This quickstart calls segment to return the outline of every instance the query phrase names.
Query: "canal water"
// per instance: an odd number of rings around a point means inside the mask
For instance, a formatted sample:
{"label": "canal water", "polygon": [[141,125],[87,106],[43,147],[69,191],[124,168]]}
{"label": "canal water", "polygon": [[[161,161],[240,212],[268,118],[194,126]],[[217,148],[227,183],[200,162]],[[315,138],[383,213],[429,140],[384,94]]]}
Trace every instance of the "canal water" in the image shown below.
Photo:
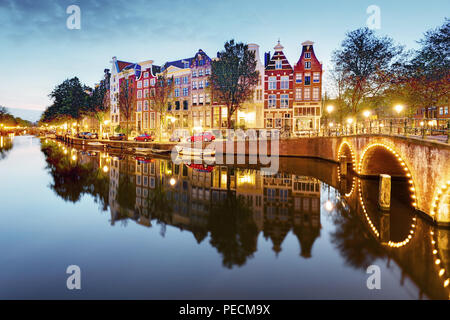
{"label": "canal water", "polygon": [[[279,174],[264,177],[257,166],[219,166],[192,164],[187,161],[176,164],[167,159],[131,155],[72,147],[56,141],[23,136],[10,139],[3,137],[0,146],[0,298],[5,299],[248,299],[448,299],[450,291],[448,284],[450,230],[435,228],[411,207],[407,183],[393,180],[391,212],[383,213],[377,209],[377,181],[340,176],[337,166],[328,162],[309,159],[281,159]],[[81,273],[81,290],[68,290],[66,283],[69,275],[66,270],[69,265],[79,266]],[[369,289],[367,283],[374,285],[379,269],[380,289]]]}

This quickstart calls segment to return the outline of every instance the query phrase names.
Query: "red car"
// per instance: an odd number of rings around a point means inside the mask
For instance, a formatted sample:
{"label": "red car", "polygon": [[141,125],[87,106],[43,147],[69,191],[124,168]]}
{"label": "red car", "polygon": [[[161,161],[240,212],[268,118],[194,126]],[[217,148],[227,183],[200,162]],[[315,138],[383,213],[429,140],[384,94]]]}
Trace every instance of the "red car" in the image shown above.
{"label": "red car", "polygon": [[143,134],[142,134],[134,138],[135,141],[145,141],[143,142],[153,141],[155,140],[155,136],[154,136],[150,134],[145,133]]}
{"label": "red car", "polygon": [[187,139],[188,142],[202,141],[206,142],[210,142],[214,140],[215,140],[215,136],[212,133],[208,132],[201,132],[203,133],[199,133],[192,136]]}
{"label": "red car", "polygon": [[187,166],[195,170],[202,172],[212,172],[214,170],[214,166],[205,164],[190,164]]}

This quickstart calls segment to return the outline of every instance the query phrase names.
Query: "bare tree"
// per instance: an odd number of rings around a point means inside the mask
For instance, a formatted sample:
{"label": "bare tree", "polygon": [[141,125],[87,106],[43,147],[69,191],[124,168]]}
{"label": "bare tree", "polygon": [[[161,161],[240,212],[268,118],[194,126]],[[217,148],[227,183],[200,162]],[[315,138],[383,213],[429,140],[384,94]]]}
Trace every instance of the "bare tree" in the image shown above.
{"label": "bare tree", "polygon": [[118,100],[118,105],[121,115],[125,118],[126,122],[126,132],[127,138],[129,133],[129,121],[132,117],[134,111],[135,97],[134,86],[131,80],[127,77],[122,79],[120,85],[120,90]]}

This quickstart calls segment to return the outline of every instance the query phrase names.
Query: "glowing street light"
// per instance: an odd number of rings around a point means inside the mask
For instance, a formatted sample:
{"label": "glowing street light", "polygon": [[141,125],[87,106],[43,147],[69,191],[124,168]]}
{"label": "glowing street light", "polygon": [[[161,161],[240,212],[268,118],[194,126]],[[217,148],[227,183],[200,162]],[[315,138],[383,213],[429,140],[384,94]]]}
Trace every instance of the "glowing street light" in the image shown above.
{"label": "glowing street light", "polygon": [[349,117],[351,118],[347,118],[347,122],[349,125],[353,123],[353,118]]}
{"label": "glowing street light", "polygon": [[364,117],[367,119],[371,114],[372,113],[368,110],[365,110],[363,113]]}
{"label": "glowing street light", "polygon": [[332,105],[328,105],[326,108],[326,109],[329,114],[334,111],[334,106]]}
{"label": "glowing street light", "polygon": [[403,111],[404,107],[404,106],[399,104],[395,106],[394,109],[397,113],[398,114],[399,114]]}

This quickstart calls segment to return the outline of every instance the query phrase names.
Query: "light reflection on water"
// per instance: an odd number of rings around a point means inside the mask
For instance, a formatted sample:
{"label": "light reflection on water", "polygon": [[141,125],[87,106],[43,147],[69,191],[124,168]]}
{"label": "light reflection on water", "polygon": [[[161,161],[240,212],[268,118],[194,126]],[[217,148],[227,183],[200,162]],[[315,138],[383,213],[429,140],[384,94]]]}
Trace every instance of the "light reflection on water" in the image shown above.
{"label": "light reflection on water", "polygon": [[[14,137],[14,148],[2,149],[0,156],[0,192],[2,220],[0,236],[1,250],[0,298],[166,298],[303,299],[326,298],[365,298],[448,299],[450,290],[442,285],[449,271],[440,276],[438,272],[449,267],[449,231],[432,227],[413,210],[408,202],[408,189],[404,181],[394,181],[391,215],[380,213],[376,205],[377,181],[339,177],[335,165],[322,161],[303,159],[281,159],[279,175],[268,177],[261,176],[257,167],[210,166],[184,163],[177,165],[165,159],[74,148],[54,141],[25,137]],[[65,268],[71,264],[80,265],[82,272],[82,291],[67,291]],[[366,268],[373,264],[379,265],[382,272],[382,290],[368,290]],[[439,255],[440,265],[434,264]]]}

